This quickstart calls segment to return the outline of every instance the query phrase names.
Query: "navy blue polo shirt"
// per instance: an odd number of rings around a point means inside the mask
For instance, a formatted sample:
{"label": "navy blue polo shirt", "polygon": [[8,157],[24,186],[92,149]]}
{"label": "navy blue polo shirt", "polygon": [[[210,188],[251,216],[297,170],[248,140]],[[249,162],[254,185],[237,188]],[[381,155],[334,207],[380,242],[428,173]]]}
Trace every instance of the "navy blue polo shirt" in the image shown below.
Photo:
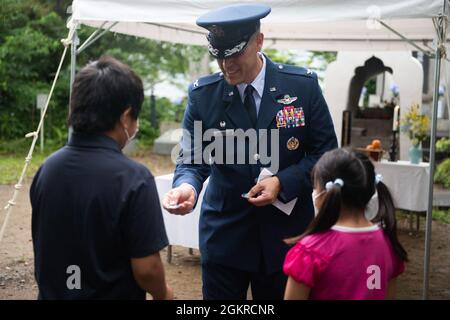
{"label": "navy blue polo shirt", "polygon": [[39,298],[46,299],[145,299],[145,291],[138,286],[133,276],[130,259],[144,257],[157,252],[168,245],[159,199],[154,178],[147,168],[123,155],[120,146],[108,136],[73,133],[68,145],[59,150],[48,158],[40,168],[34,178],[30,191],[30,196],[32,207],[32,232],[35,261],[35,275],[39,290]]}

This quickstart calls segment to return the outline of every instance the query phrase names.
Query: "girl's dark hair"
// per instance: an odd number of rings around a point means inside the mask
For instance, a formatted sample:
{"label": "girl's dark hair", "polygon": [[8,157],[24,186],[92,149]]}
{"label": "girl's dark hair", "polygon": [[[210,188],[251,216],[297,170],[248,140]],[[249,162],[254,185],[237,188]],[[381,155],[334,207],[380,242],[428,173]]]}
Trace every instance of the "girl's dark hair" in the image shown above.
{"label": "girl's dark hair", "polygon": [[70,106],[71,111],[69,116],[68,123],[76,132],[93,133],[101,133],[113,129],[124,111],[131,107],[131,116],[137,120],[144,98],[143,85],[141,80],[128,66],[117,60],[108,56],[102,56],[99,60],[89,63],[79,71],[74,80]]}
{"label": "girl's dark hair", "polygon": [[407,253],[398,240],[397,235],[396,226],[395,209],[391,195],[386,185],[381,182],[375,183],[375,172],[373,164],[366,155],[359,153],[355,153],[345,149],[335,149],[324,154],[316,164],[312,172],[312,176],[315,188],[322,190],[326,190],[326,182],[336,182],[336,179],[341,179],[344,183],[343,188],[339,184],[333,183],[331,188],[323,196],[323,203],[316,217],[301,236],[289,240],[290,243],[305,236],[329,230],[338,220],[340,212],[342,207],[352,210],[363,212],[376,190],[378,192],[379,210],[372,222],[376,223],[380,223],[385,233],[388,237],[397,256],[407,262]]}

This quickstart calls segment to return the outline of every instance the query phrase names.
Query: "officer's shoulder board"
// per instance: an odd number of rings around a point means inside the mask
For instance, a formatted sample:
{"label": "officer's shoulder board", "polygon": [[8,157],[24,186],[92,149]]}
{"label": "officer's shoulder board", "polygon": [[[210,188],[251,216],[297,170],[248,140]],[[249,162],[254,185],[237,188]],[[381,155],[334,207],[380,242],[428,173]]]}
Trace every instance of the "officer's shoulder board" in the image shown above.
{"label": "officer's shoulder board", "polygon": [[317,74],[311,70],[301,67],[291,65],[281,64],[277,64],[277,69],[282,73],[297,75],[310,78],[317,79]]}
{"label": "officer's shoulder board", "polygon": [[223,79],[223,73],[219,72],[218,73],[214,73],[214,74],[202,77],[193,82],[191,87],[192,89],[193,90],[215,83]]}

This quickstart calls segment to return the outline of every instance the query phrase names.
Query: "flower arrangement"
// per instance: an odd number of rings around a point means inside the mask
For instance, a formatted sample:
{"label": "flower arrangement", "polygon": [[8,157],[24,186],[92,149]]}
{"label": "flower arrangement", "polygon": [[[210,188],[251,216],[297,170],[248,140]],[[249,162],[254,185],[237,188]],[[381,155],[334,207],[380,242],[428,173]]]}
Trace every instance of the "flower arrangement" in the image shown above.
{"label": "flower arrangement", "polygon": [[401,122],[401,131],[408,134],[409,138],[414,146],[419,147],[420,143],[425,140],[428,134],[429,124],[429,120],[428,116],[420,114],[420,108],[418,104],[413,104]]}

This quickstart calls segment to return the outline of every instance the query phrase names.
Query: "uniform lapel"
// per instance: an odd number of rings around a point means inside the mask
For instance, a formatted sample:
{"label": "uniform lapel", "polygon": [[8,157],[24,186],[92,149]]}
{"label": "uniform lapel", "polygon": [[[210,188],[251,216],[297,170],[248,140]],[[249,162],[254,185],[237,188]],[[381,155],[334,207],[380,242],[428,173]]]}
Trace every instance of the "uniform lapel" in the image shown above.
{"label": "uniform lapel", "polygon": [[277,102],[276,98],[282,92],[279,86],[277,72],[275,64],[266,57],[266,69],[264,89],[258,116],[257,125],[257,129],[265,129],[269,127],[274,119],[277,113],[281,108],[280,104]]}
{"label": "uniform lapel", "polygon": [[226,102],[225,112],[229,120],[234,124],[235,128],[240,128],[244,130],[244,131],[253,128],[249,115],[245,109],[240,97],[239,93],[236,87],[230,85],[224,80],[223,100],[225,104]]}

